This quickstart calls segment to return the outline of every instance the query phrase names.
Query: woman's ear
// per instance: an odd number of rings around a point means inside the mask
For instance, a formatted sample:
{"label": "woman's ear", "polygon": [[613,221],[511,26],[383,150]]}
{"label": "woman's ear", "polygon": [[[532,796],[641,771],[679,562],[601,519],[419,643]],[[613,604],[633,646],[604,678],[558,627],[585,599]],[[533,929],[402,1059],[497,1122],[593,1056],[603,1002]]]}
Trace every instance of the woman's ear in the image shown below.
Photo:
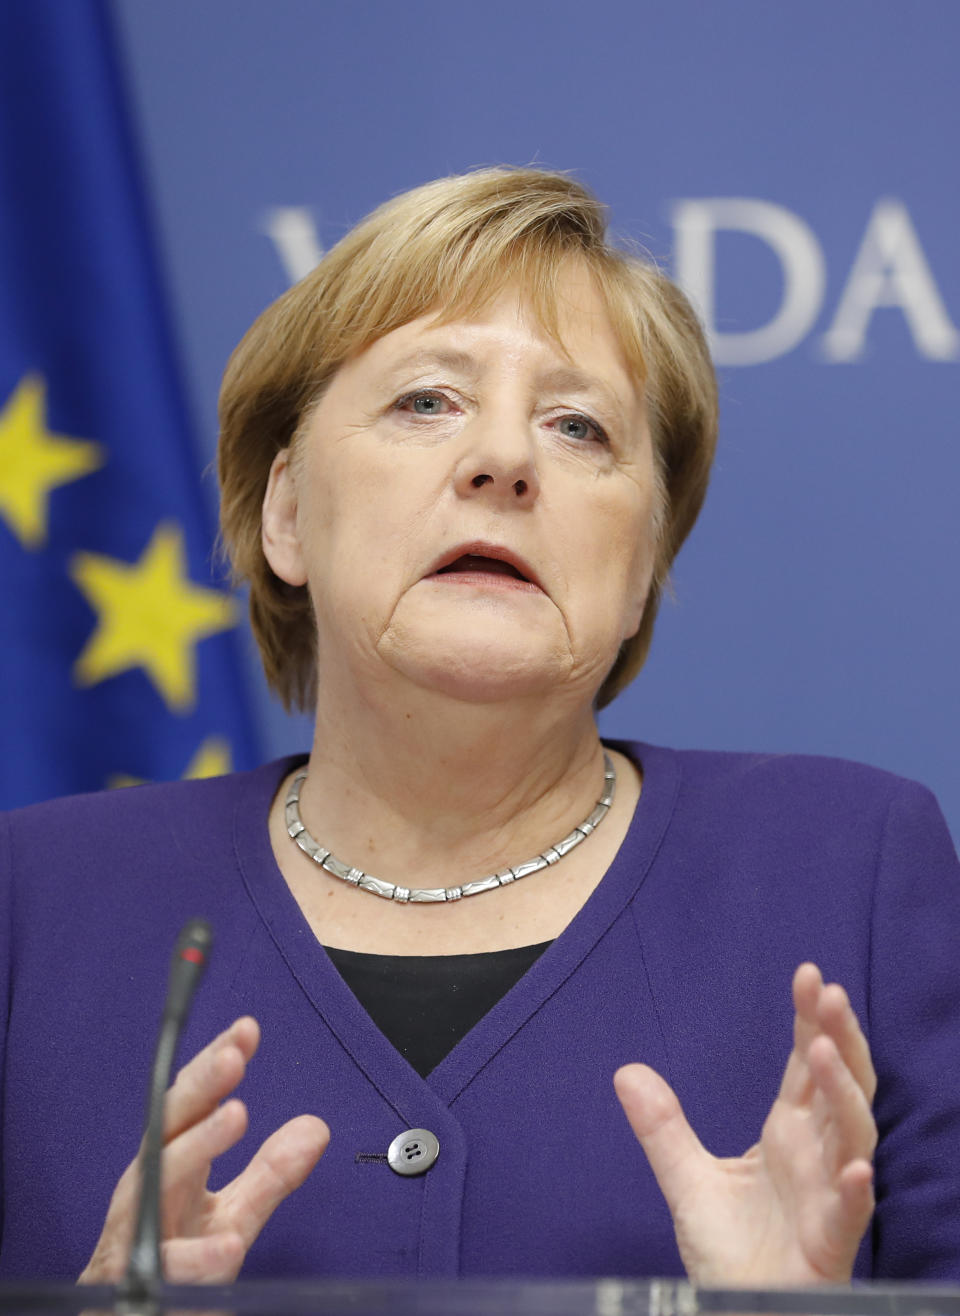
{"label": "woman's ear", "polygon": [[307,584],[307,575],[297,525],[297,491],[292,465],[292,455],[289,446],[278,453],[271,466],[262,506],[262,548],[267,561],[274,573],[289,585],[300,586]]}

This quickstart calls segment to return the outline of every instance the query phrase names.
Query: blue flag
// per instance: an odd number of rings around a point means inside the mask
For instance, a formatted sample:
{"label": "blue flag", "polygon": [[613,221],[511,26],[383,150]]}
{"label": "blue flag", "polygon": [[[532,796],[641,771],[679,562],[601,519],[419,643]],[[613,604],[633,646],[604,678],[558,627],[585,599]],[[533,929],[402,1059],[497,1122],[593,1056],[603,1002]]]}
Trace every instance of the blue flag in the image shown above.
{"label": "blue flag", "polygon": [[137,780],[178,778],[252,766],[258,751],[239,650],[240,607],[211,569],[213,539],[169,331],[107,6],[98,0],[5,0],[0,7],[0,740],[0,807]]}

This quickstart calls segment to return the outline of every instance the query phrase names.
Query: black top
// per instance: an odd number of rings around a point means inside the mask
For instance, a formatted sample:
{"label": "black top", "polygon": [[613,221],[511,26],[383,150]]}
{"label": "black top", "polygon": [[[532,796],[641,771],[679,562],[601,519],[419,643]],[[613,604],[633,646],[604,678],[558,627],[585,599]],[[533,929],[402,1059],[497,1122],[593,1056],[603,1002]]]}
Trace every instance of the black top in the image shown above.
{"label": "black top", "polygon": [[468,1031],[505,995],[552,942],[547,941],[535,945],[484,953],[430,956],[390,956],[362,953],[327,947],[328,956],[379,1029],[421,1076],[426,1077]]}

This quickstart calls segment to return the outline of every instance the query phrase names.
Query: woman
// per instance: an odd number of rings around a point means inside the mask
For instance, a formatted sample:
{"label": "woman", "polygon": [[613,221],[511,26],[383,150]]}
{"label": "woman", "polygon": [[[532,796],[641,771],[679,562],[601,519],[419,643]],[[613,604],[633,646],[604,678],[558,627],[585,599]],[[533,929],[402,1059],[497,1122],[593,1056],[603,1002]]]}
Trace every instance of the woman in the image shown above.
{"label": "woman", "polygon": [[[676,753],[642,745],[600,745],[593,715],[642,665],[668,568],[700,509],[713,450],[716,410],[712,371],[697,323],[682,295],[653,269],[608,247],[599,204],[570,179],[537,171],[490,170],[421,187],[374,213],[258,321],[235,353],[223,384],[221,458],[224,536],[239,577],[250,581],[252,617],[268,676],[284,700],[316,708],[312,753],[235,778],[149,788],[29,810],[9,822],[15,961],[7,1056],[5,1273],[78,1273],[95,1240],[109,1190],[132,1151],[155,1002],[141,999],[187,914],[209,916],[219,944],[190,1026],[192,1050],[225,1027],[183,1070],[169,1097],[165,1203],[167,1277],[184,1280],[253,1275],[689,1274],[702,1283],[752,1284],[960,1274],[947,1218],[958,1203],[956,1176],[931,1167],[956,1140],[958,1105],[936,1087],[957,1056],[955,976],[943,929],[958,906],[957,864],[935,805],[920,787],[856,765],[787,758]],[[136,1173],[122,1174],[84,1280],[118,1279],[129,1243]],[[874,1089],[879,1130],[876,1225],[860,1244],[873,1207]],[[93,1120],[78,1103],[84,1091],[112,1094]],[[51,940],[70,999],[50,990]],[[107,960],[79,953],[111,926]],[[812,957],[847,987],[825,986]],[[880,1087],[857,1016],[868,1023]]]}

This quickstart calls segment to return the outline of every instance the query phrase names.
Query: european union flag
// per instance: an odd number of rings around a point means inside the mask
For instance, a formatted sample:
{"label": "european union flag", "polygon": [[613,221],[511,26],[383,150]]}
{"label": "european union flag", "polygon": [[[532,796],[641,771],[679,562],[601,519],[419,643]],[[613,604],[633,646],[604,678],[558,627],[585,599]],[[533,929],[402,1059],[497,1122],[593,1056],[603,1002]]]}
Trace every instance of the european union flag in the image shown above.
{"label": "european union flag", "polygon": [[95,0],[5,0],[0,7],[0,687],[0,806],[9,807],[55,795],[139,779],[167,779],[253,765],[257,756],[238,648],[239,605],[211,575],[212,536],[172,347],[106,3]]}

